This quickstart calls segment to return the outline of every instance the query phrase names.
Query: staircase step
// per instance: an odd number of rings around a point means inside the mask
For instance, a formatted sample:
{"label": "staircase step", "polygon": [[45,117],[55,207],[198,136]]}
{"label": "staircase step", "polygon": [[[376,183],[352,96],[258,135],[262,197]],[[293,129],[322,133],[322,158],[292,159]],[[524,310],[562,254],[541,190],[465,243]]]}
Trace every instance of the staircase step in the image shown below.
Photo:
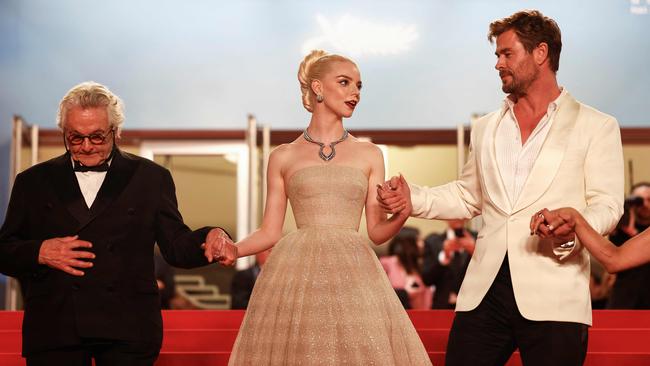
{"label": "staircase step", "polygon": [[23,311],[0,311],[0,330],[14,330],[22,328]]}
{"label": "staircase step", "polygon": [[[190,328],[195,329],[201,328],[210,329],[238,329],[244,316],[244,310],[218,310],[214,311],[206,310],[202,311],[184,310],[163,311],[164,324],[166,329]],[[593,312],[594,328],[602,329],[607,328],[650,328],[650,310],[637,310],[633,311],[619,310],[598,310]],[[454,315],[453,311],[447,310],[418,311],[410,310],[408,314],[416,328],[447,328],[451,327]],[[20,329],[23,317],[23,311],[0,311],[0,329]]]}
{"label": "staircase step", "polygon": [[245,311],[241,310],[220,310],[214,311],[204,310],[200,311],[192,310],[172,310],[172,311],[162,311],[164,329],[168,330],[175,329],[233,329],[238,330],[243,320]]}
{"label": "staircase step", "polygon": [[[163,339],[163,350],[171,352],[223,352],[230,351],[234,344],[238,331],[234,329],[165,329]],[[650,353],[648,342],[650,338],[650,329],[590,329],[588,352],[599,352],[622,353],[628,352],[637,353]],[[416,329],[426,349],[430,351],[444,351],[447,345],[448,329]],[[0,352],[21,352],[21,335],[19,330],[9,331],[0,331]]]}

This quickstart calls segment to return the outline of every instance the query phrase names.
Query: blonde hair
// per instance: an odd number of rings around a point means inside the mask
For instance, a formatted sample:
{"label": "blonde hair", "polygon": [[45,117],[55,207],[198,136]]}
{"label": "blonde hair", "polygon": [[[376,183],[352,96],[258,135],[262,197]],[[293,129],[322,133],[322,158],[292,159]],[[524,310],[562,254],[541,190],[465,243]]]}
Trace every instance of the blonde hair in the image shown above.
{"label": "blonde hair", "polygon": [[322,50],[312,50],[303,60],[300,64],[298,72],[298,78],[300,85],[302,96],[302,101],[303,105],[309,112],[313,112],[313,102],[315,98],[315,94],[312,89],[311,86],[312,81],[321,79],[329,70],[331,63],[336,61],[341,62],[349,62],[357,66],[352,60],[343,56],[335,54],[329,54]]}
{"label": "blonde hair", "polygon": [[76,106],[83,108],[87,108],[106,107],[108,115],[109,127],[115,130],[115,136],[120,138],[121,127],[124,120],[123,103],[121,99],[110,91],[106,86],[92,81],[87,81],[79,84],[70,89],[62,99],[60,103],[57,118],[57,125],[62,131],[66,123],[66,116],[69,108]]}

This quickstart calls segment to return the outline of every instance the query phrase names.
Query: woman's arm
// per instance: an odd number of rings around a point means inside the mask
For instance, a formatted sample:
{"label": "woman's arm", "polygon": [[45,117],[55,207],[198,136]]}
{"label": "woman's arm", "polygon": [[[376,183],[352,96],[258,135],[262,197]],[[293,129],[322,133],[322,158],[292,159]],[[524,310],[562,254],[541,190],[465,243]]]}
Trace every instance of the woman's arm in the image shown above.
{"label": "woman's arm", "polygon": [[[575,232],[578,239],[598,261],[602,263],[606,270],[611,273],[615,273],[627,269],[649,262],[650,262],[650,230],[647,229],[640,234],[626,241],[622,246],[618,247],[602,236],[592,228],[583,216],[576,210],[572,208],[561,208],[550,212],[555,213],[568,225],[575,228]],[[562,226],[562,222],[548,223],[554,227]]]}
{"label": "woman's arm", "polygon": [[369,237],[376,245],[384,243],[395,235],[400,230],[404,223],[408,218],[411,211],[410,193],[408,185],[402,177],[397,189],[402,191],[403,196],[408,197],[405,207],[400,211],[392,215],[388,218],[380,206],[373,188],[384,183],[385,174],[382,154],[378,147],[372,145],[372,152],[368,153],[371,167],[368,185],[368,190],[365,207],[367,228]]}
{"label": "woman's arm", "polygon": [[245,257],[265,250],[271,247],[281,238],[287,204],[287,199],[284,178],[282,174],[283,167],[285,163],[288,148],[285,144],[275,149],[270,155],[267,176],[267,199],[261,227],[247,237],[237,243],[237,247],[238,257]]}

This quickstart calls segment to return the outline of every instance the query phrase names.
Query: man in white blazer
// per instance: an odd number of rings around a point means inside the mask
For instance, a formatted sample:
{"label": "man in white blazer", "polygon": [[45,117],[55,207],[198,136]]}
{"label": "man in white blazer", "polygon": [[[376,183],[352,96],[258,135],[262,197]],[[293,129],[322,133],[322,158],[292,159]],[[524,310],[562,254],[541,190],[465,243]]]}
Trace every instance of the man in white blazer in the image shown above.
{"label": "man in white blazer", "polygon": [[[446,365],[504,365],[515,350],[519,348],[524,365],[582,365],[587,351],[587,327],[592,323],[589,288],[589,257],[572,232],[556,233],[545,240],[531,232],[531,219],[543,208],[573,207],[579,210],[597,231],[605,235],[615,226],[623,210],[624,172],[620,132],[616,119],[578,102],[564,89],[558,86],[556,78],[561,48],[560,29],[554,21],[537,11],[521,11],[491,24],[488,39],[496,41],[497,68],[502,82],[502,88],[508,95],[501,108],[479,119],[472,128],[469,158],[458,181],[432,188],[410,185],[410,203],[406,181],[392,178],[388,187],[378,189],[378,197],[387,211],[412,208],[412,216],[431,219],[470,218],[482,214],[483,225],[478,235],[476,246],[457,300],[456,313],[447,348]],[[538,228],[548,233],[548,226]]]}

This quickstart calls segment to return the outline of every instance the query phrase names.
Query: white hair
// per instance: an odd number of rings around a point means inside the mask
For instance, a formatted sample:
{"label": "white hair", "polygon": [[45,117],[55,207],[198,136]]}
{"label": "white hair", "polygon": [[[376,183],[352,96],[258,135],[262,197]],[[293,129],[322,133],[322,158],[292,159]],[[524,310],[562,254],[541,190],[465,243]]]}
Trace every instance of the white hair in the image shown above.
{"label": "white hair", "polygon": [[62,99],[60,103],[57,118],[57,125],[62,131],[66,124],[66,117],[69,107],[78,106],[82,108],[106,107],[108,115],[109,125],[115,132],[116,137],[120,137],[121,129],[124,119],[124,106],[122,100],[105,86],[93,81],[87,81],[79,84],[70,89]]}

